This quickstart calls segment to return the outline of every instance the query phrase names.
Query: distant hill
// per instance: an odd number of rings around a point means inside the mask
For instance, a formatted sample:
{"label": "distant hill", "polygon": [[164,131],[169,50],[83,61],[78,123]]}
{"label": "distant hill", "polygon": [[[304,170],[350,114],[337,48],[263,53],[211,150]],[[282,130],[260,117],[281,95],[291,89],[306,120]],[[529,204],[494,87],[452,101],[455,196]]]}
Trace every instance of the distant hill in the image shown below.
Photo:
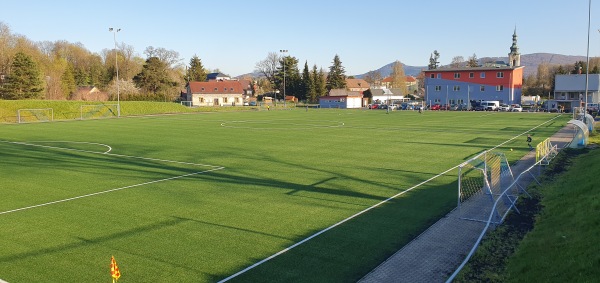
{"label": "distant hill", "polygon": [[[524,72],[524,76],[532,75],[537,73],[538,66],[542,63],[548,63],[554,65],[567,65],[572,66],[578,61],[586,61],[586,56],[580,56],[566,55],[547,53],[535,53],[529,54],[521,55],[521,65],[525,67]],[[486,57],[478,59],[481,63],[489,61],[503,61],[508,62],[508,57]]]}
{"label": "distant hill", "polygon": [[[548,53],[535,53],[531,54],[527,54],[521,55],[521,65],[525,67],[524,72],[524,76],[528,76],[537,73],[538,65],[545,62],[554,65],[573,65],[578,61],[586,61],[586,56],[565,55]],[[422,70],[426,70],[428,66],[410,66],[403,64],[405,73],[407,75],[417,76]],[[373,71],[379,71],[383,78],[391,74],[394,61]],[[484,57],[479,59],[480,64],[490,61],[501,61],[508,62],[508,57]],[[237,77],[248,76],[258,77],[263,76],[259,73],[250,73]],[[356,78],[363,78],[367,73],[362,74],[352,75]]]}
{"label": "distant hill", "polygon": [[[573,65],[578,61],[586,61],[586,57],[584,56],[563,55],[559,54],[543,53],[534,53],[532,54],[527,54],[521,55],[521,65],[525,66],[524,73],[525,76],[538,73],[537,72],[538,65],[545,62],[550,64],[561,65]],[[409,66],[403,64],[406,76],[407,75],[417,76],[422,69],[427,69],[427,66]],[[394,62],[392,62],[374,71],[379,71],[383,77],[390,76]],[[490,61],[501,61],[508,62],[508,57],[484,57],[479,59],[480,64]],[[355,75],[356,78],[363,78],[366,74]]]}

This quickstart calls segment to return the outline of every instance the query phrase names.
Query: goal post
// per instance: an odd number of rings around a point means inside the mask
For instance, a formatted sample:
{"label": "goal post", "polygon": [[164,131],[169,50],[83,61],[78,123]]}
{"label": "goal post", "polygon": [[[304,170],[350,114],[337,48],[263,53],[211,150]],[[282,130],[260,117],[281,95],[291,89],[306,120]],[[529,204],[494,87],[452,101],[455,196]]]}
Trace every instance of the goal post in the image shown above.
{"label": "goal post", "polygon": [[54,115],[53,108],[40,108],[36,109],[17,109],[17,123],[43,122],[48,122],[53,121]]}
{"label": "goal post", "polygon": [[[507,192],[504,192],[514,180],[513,174],[509,164],[504,154],[499,152],[485,151],[459,165],[458,172],[458,199],[457,203],[460,217],[463,219],[486,222],[492,212],[493,214],[493,223],[500,223],[508,210],[513,207],[516,201],[518,193],[518,188],[514,188]],[[498,205],[494,212],[494,204],[500,197],[503,201]]]}
{"label": "goal post", "polygon": [[118,117],[119,113],[119,104],[90,104],[86,105],[80,105],[80,120],[89,119],[96,119],[107,118]]}

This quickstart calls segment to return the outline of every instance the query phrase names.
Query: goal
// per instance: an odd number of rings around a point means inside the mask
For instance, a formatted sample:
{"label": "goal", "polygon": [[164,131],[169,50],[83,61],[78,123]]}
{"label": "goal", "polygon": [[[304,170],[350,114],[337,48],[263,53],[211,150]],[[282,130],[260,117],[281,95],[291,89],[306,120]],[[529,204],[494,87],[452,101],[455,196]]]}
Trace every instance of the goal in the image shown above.
{"label": "goal", "polygon": [[38,109],[17,109],[17,123],[43,122],[48,122],[53,121],[54,117],[53,108],[42,108]]}
{"label": "goal", "polygon": [[[499,152],[485,151],[463,163],[459,166],[458,177],[458,204],[459,214],[462,219],[487,222],[491,214],[493,214],[492,223],[501,223],[506,214],[516,202],[519,192],[517,187],[513,187],[508,191],[504,191],[510,186],[514,179],[510,166],[504,154]],[[500,199],[495,209],[493,204]]]}
{"label": "goal", "polygon": [[93,119],[110,118],[118,116],[118,110],[119,104],[93,104],[89,105],[80,105],[80,120],[89,119]]}

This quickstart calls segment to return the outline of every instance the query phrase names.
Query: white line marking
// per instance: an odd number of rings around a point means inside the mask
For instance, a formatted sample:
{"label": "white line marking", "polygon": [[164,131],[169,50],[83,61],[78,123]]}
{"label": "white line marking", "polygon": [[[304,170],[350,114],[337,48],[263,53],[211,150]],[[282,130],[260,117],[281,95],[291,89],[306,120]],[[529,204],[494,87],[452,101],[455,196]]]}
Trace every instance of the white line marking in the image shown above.
{"label": "white line marking", "polygon": [[36,141],[34,142],[41,143],[69,143],[82,144],[86,144],[97,145],[102,146],[107,148],[107,151],[103,152],[105,154],[110,152],[111,150],[112,152],[112,147],[108,145],[100,143],[86,142],[68,141]]}
{"label": "white line marking", "polygon": [[[461,163],[443,172],[401,192],[394,195],[380,202],[357,213],[320,231],[268,257],[222,280],[218,281],[218,283],[226,282],[258,266],[290,250],[322,234],[344,223],[386,203],[391,200],[396,198],[428,182],[453,170],[459,167],[463,163]],[[492,150],[514,139],[555,119],[562,115],[559,115],[533,128],[498,145],[492,148]]]}
{"label": "white line marking", "polygon": [[[214,167],[211,169],[185,174],[146,182],[107,190],[83,195],[39,204],[0,212],[1,215],[26,210],[74,200],[112,192],[156,183],[172,180],[219,170],[224,169],[226,167],[210,165],[176,161],[142,157],[131,156],[107,153],[111,150],[104,152],[99,152],[84,150],[51,146],[33,144],[22,142],[18,142],[4,141],[0,140],[0,142],[21,145],[64,150],[106,155],[118,157],[131,158],[155,161],[165,162],[206,167]],[[73,142],[76,143],[86,143],[84,142]],[[108,148],[112,149],[111,147],[106,145]],[[43,141],[47,143],[51,141]],[[88,143],[92,145],[96,143]]]}
{"label": "white line marking", "polygon": [[145,160],[165,162],[172,163],[188,165],[200,166],[209,167],[221,167],[219,166],[204,164],[200,164],[188,162],[174,161],[170,160],[158,159],[155,158],[141,157],[124,155],[105,152],[100,152],[85,150],[59,147],[43,145],[34,144],[23,142],[18,142],[6,141],[0,140],[0,142],[14,144],[46,148],[65,150],[80,152],[95,154],[104,154],[110,156],[139,159]]}
{"label": "white line marking", "polygon": [[162,179],[141,183],[127,186],[98,192],[88,194],[54,201],[49,202],[30,206],[20,208],[6,211],[0,212],[0,215],[11,213],[24,210],[60,203],[74,200],[88,197],[107,193],[136,187],[166,181],[173,180],[185,177],[209,172],[224,169],[224,167],[218,167],[220,168],[215,168],[203,171],[196,172]]}

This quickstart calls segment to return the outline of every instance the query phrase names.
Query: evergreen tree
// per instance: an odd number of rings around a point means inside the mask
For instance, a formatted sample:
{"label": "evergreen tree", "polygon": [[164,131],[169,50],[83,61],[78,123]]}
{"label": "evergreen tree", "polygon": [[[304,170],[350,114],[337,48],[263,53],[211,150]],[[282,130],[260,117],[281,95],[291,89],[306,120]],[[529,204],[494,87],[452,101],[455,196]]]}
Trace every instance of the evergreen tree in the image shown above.
{"label": "evergreen tree", "polygon": [[71,63],[66,63],[66,67],[61,77],[61,87],[63,96],[67,99],[69,98],[71,94],[75,93],[76,89],[76,85],[75,76],[73,71],[73,67]]}
{"label": "evergreen tree", "polygon": [[430,56],[428,68],[429,70],[433,69],[437,69],[439,63],[439,59],[440,55],[437,50],[434,50],[433,54]]}
{"label": "evergreen tree", "polygon": [[326,85],[328,91],[332,89],[345,89],[346,85],[346,79],[344,67],[343,67],[338,55],[336,54],[333,60],[333,64],[330,68],[329,75],[328,73]]}
{"label": "evergreen tree", "polygon": [[326,76],[322,68],[321,68],[314,78],[315,83],[316,101],[318,101],[318,98],[322,96],[326,96],[327,94],[326,80]]}
{"label": "evergreen tree", "polygon": [[306,60],[301,80],[301,88],[302,90],[299,97],[297,97],[301,100],[304,100],[309,99],[309,101],[312,93],[314,97],[314,85],[309,68],[307,62]]}
{"label": "evergreen tree", "polygon": [[317,103],[318,101],[319,93],[318,95],[319,81],[318,79],[319,73],[316,65],[313,65],[312,72],[311,70],[310,76],[311,86],[308,90],[307,94],[307,98],[310,103]]}
{"label": "evergreen tree", "polygon": [[[283,95],[289,96],[291,95],[297,97],[301,90],[301,80],[298,68],[297,66],[298,60],[296,57],[286,56],[281,58],[280,65],[277,69],[275,76],[275,81],[276,87],[280,92],[280,96],[283,97]],[[285,84],[285,92],[284,89],[284,82]]]}
{"label": "evergreen tree", "polygon": [[11,67],[11,73],[8,74],[5,82],[0,90],[3,92],[0,94],[3,99],[17,99],[40,98],[43,90],[43,82],[41,78],[40,71],[36,63],[32,59],[31,57],[22,52],[19,52],[15,54]]}
{"label": "evergreen tree", "polygon": [[201,61],[195,54],[190,60],[189,66],[190,65],[189,69],[187,69],[186,78],[185,76],[186,83],[190,83],[188,82],[193,81],[201,82],[206,81],[207,76],[206,71],[203,66]]}
{"label": "evergreen tree", "polygon": [[156,94],[167,90],[176,84],[169,78],[168,73],[168,65],[157,57],[151,57],[146,60],[144,67],[143,65],[142,71],[133,78],[136,85],[138,87],[149,93]]}

